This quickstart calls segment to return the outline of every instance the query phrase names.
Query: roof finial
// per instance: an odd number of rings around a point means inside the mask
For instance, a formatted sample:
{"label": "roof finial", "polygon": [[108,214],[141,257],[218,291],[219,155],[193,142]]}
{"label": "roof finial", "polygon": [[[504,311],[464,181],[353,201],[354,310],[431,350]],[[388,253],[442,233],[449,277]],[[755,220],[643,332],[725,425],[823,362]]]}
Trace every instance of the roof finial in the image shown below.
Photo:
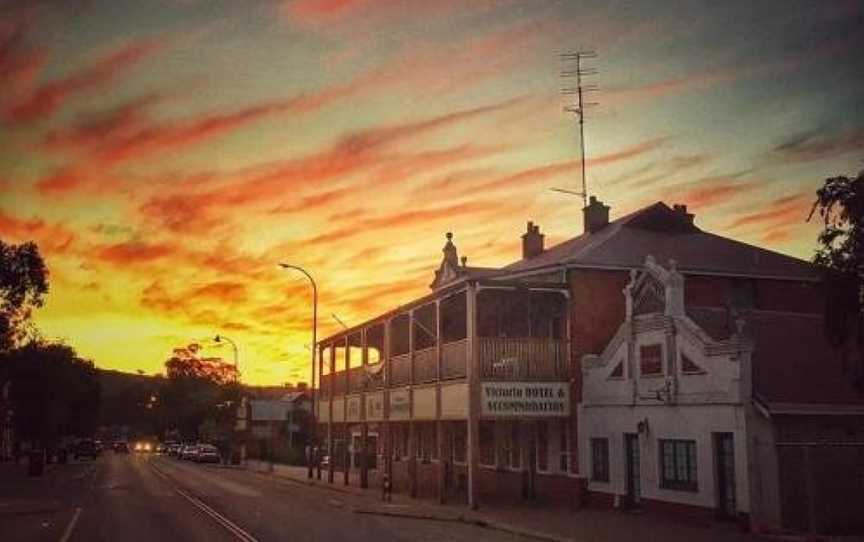
{"label": "roof finial", "polygon": [[457,250],[455,246],[452,241],[453,236],[452,232],[447,232],[445,236],[446,236],[447,240],[443,249],[444,257],[444,261],[454,268],[458,266],[459,260]]}

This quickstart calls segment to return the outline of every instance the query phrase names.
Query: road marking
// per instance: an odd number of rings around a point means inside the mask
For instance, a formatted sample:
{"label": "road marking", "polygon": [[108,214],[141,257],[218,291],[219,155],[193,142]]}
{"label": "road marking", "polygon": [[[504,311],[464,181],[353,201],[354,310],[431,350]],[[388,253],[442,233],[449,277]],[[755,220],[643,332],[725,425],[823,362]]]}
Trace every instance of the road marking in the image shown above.
{"label": "road marking", "polygon": [[76,507],[76,510],[72,518],[66,528],[59,542],[68,542],[75,527],[82,511],[82,507]]}
{"label": "road marking", "polygon": [[[259,542],[256,538],[224,516],[199,499],[185,492],[175,485],[172,479],[158,468],[152,462],[147,463],[157,475],[171,485],[174,491],[205,513],[243,542]],[[60,542],[66,542],[64,539]]]}
{"label": "road marking", "polygon": [[201,510],[207,514],[239,539],[245,542],[258,542],[256,538],[216,511],[202,501],[193,496],[186,493],[175,486],[175,491]]}

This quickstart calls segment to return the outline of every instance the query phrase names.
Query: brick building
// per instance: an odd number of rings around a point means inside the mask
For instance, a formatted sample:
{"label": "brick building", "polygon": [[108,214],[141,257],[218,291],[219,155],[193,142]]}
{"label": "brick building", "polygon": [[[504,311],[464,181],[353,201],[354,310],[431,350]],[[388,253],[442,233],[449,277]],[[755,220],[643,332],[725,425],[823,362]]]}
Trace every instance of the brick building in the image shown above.
{"label": "brick building", "polygon": [[494,499],[533,499],[588,503],[588,470],[578,414],[584,391],[582,358],[605,350],[628,315],[623,291],[631,279],[631,270],[641,270],[648,255],[660,262],[676,261],[688,305],[716,313],[709,324],[722,327],[743,311],[817,317],[822,308],[818,278],[809,263],[702,231],[684,206],[667,207],[662,201],[610,222],[609,208],[593,198],[584,210],[584,234],[546,250],[539,227],[530,222],[523,237],[523,258],[500,269],[473,267],[460,260],[449,233],[430,294],[319,342],[317,406],[318,437],[330,454],[328,477],[357,468],[362,484],[376,484],[388,472],[395,490],[447,500],[462,499],[473,506]]}

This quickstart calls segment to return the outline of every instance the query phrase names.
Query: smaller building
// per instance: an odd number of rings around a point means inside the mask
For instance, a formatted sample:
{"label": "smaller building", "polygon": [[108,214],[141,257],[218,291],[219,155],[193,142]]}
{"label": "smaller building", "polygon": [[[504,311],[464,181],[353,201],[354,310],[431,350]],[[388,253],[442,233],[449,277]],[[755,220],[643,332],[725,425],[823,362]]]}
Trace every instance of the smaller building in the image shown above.
{"label": "smaller building", "polygon": [[756,310],[743,304],[724,308],[691,306],[684,302],[684,279],[673,260],[666,269],[648,256],[642,271],[633,271],[624,292],[627,313],[616,334],[599,355],[583,356],[583,402],[579,405],[580,451],[592,503],[625,507],[644,507],[698,514],[706,512],[730,518],[749,519],[756,530],[795,529],[823,532],[842,532],[864,527],[855,505],[864,489],[864,399],[854,387],[837,354],[826,345],[820,315]]}
{"label": "smaller building", "polygon": [[244,398],[238,410],[236,429],[243,432],[245,436],[246,452],[248,456],[269,459],[273,458],[294,463],[301,462],[312,426],[311,413],[311,399],[307,390],[289,392],[276,399],[256,399]]}

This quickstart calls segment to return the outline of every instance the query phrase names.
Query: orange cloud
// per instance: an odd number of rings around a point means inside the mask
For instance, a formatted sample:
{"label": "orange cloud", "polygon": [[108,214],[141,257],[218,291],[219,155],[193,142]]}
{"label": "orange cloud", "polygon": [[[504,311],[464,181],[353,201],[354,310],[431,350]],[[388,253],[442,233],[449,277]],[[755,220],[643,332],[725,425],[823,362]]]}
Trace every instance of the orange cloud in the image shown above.
{"label": "orange cloud", "polygon": [[119,266],[152,262],[166,258],[171,256],[177,252],[176,248],[168,245],[154,244],[149,244],[138,242],[125,242],[105,246],[97,247],[95,255],[99,260]]}
{"label": "orange cloud", "polygon": [[[361,172],[377,171],[378,181],[397,182],[401,175],[412,172],[416,174],[425,173],[466,160],[490,155],[499,149],[464,145],[440,150],[406,153],[395,150],[398,146],[415,138],[445,127],[506,109],[521,101],[517,98],[486,106],[472,108],[408,123],[374,127],[343,136],[328,148],[310,155],[220,176],[211,180],[219,187],[190,192],[189,187],[176,184],[178,192],[157,195],[141,205],[139,210],[146,218],[156,221],[174,232],[202,233],[226,222],[226,217],[217,210],[252,205],[269,204],[284,199],[291,191],[324,184],[337,179],[346,179]],[[311,203],[322,206],[340,197],[336,192],[327,196],[318,195],[316,200],[306,200],[305,205]],[[302,199],[298,204],[288,204],[280,209],[284,211],[296,211],[305,204]],[[366,186],[374,180],[366,179],[358,182]]]}
{"label": "orange cloud", "polygon": [[360,220],[349,226],[318,235],[304,241],[304,244],[319,244],[332,243],[350,238],[361,234],[373,232],[377,230],[391,230],[397,228],[405,228],[417,225],[426,225],[432,222],[448,219],[452,222],[463,216],[468,215],[476,217],[481,213],[496,212],[503,212],[504,208],[500,203],[480,202],[466,202],[428,209],[418,209]]}
{"label": "orange cloud", "polygon": [[21,97],[0,110],[0,119],[11,124],[22,124],[45,119],[53,115],[73,96],[94,90],[110,82],[127,69],[160,51],[165,44],[155,40],[139,40],[127,44],[95,61],[90,65],[68,76],[45,84],[35,88],[28,94]]}
{"label": "orange cloud", "polygon": [[709,180],[701,180],[700,184],[706,183],[706,186],[698,186],[682,191],[681,188],[669,190],[666,197],[671,198],[696,208],[702,207],[702,208],[714,206],[728,201],[743,193],[749,192],[757,187],[756,183],[748,182],[727,182],[711,185],[705,182]]}
{"label": "orange cloud", "polygon": [[73,231],[60,224],[52,224],[36,218],[27,220],[8,215],[0,211],[0,235],[7,241],[22,242],[34,240],[38,243],[41,249],[49,253],[67,253],[79,239],[79,235]]}
{"label": "orange cloud", "polygon": [[246,286],[242,283],[226,281],[217,281],[195,288],[187,296],[193,299],[200,297],[214,299],[225,302],[243,302],[247,296],[247,291]]}
{"label": "orange cloud", "polygon": [[[496,178],[492,180],[468,187],[460,192],[464,195],[484,193],[490,191],[523,187],[539,181],[551,179],[561,175],[574,174],[581,165],[581,160],[570,160],[568,161],[531,168]],[[621,150],[592,158],[587,161],[588,165],[597,166],[624,161],[652,151],[663,145],[668,140],[667,136],[651,139]]]}
{"label": "orange cloud", "polygon": [[814,195],[807,193],[798,194],[776,199],[759,211],[742,215],[729,225],[730,229],[756,225],[777,227],[790,225],[805,222],[808,214],[808,205],[813,203]]}

